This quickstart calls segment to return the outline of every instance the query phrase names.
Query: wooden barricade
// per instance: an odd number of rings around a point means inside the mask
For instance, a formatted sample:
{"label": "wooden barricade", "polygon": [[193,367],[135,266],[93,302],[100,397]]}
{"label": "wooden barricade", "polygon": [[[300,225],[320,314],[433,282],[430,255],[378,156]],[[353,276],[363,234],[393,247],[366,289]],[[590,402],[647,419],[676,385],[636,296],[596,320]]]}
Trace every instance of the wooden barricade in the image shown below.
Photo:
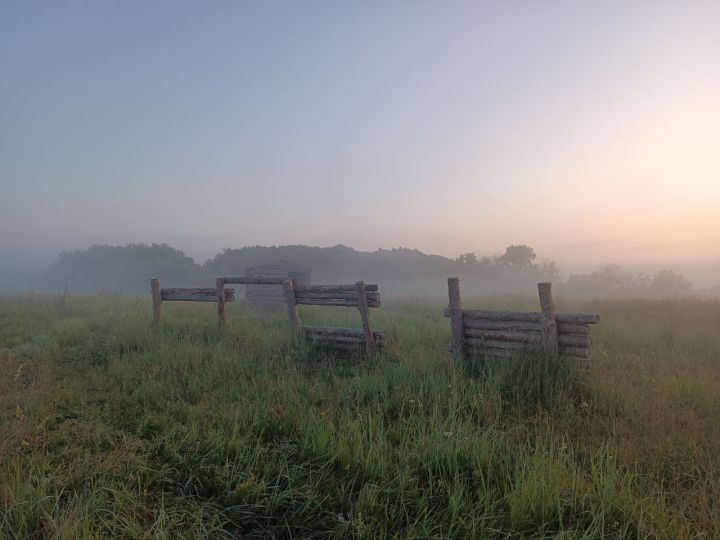
{"label": "wooden barricade", "polygon": [[[312,343],[340,350],[361,351],[371,354],[384,345],[385,332],[371,329],[369,308],[379,308],[381,304],[377,285],[360,281],[353,285],[319,285],[304,287],[297,286],[295,280],[289,279],[284,282],[284,291],[290,324],[295,333],[303,336]],[[361,315],[362,328],[349,328],[301,326],[297,305],[313,305],[357,307]]]}
{"label": "wooden barricade", "polygon": [[158,323],[162,317],[162,303],[172,301],[205,302],[216,302],[223,305],[223,311],[225,302],[231,302],[235,300],[235,288],[224,289],[219,297],[217,288],[161,288],[159,279],[155,278],[151,280],[151,292],[153,307],[153,322]]}
{"label": "wooden barricade", "polygon": [[487,356],[508,357],[527,347],[540,347],[548,351],[572,358],[589,362],[590,356],[590,341],[589,325],[599,323],[599,315],[585,314],[556,313],[551,290],[551,283],[537,283],[542,312],[521,312],[470,310],[462,308],[458,278],[448,278],[449,307],[445,309],[444,315],[451,318],[452,340],[451,349],[454,359],[459,360],[465,351],[478,352]]}
{"label": "wooden barricade", "polygon": [[215,291],[218,313],[218,325],[223,326],[226,321],[224,299],[226,295],[225,291],[235,289],[226,289],[225,284],[241,284],[246,285],[250,284],[257,285],[282,285],[286,280],[286,278],[274,278],[252,277],[240,276],[238,277],[222,277],[216,278],[216,284]]}

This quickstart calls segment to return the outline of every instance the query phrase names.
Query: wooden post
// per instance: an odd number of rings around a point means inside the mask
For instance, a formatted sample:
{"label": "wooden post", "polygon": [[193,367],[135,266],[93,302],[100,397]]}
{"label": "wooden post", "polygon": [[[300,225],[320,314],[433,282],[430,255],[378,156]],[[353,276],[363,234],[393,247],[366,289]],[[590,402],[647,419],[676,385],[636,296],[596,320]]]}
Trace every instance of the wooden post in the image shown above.
{"label": "wooden post", "polygon": [[558,349],[558,341],[557,324],[555,314],[555,307],[552,295],[552,283],[548,282],[538,283],[539,298],[542,312],[545,318],[545,324],[543,334],[544,349],[552,353],[557,353]]}
{"label": "wooden post", "polygon": [[283,282],[283,289],[290,323],[293,333],[298,334],[300,330],[300,322],[295,295],[295,279],[289,279]]}
{"label": "wooden post", "polygon": [[452,335],[452,353],[455,361],[461,360],[464,351],[463,324],[462,306],[460,293],[459,278],[448,278],[449,313],[450,312]]}
{"label": "wooden post", "polygon": [[216,279],[216,300],[217,304],[218,324],[221,328],[226,323],[225,313],[225,287],[224,278],[220,277]]}
{"label": "wooden post", "polygon": [[153,310],[153,322],[157,324],[161,319],[161,312],[162,298],[160,285],[160,281],[157,277],[150,280],[151,287],[151,291]]}
{"label": "wooden post", "polygon": [[365,352],[369,354],[375,353],[376,345],[373,333],[370,324],[370,316],[366,290],[364,281],[356,281],[356,287],[358,299],[358,310],[359,310],[362,322],[365,341]]}

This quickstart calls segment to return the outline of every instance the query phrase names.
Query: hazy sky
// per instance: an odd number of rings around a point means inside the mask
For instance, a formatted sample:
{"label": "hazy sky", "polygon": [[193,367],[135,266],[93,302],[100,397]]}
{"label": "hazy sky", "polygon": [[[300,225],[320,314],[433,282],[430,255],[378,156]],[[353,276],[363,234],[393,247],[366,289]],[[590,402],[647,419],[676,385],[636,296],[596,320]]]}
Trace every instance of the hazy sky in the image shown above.
{"label": "hazy sky", "polygon": [[530,243],[541,255],[572,264],[617,263],[720,263],[720,1],[362,2],[32,2],[0,1],[0,248],[44,251],[82,247],[97,242],[167,241],[201,258],[227,246],[290,243],[325,245],[344,243],[360,249],[405,246],[450,256],[463,252],[494,253],[510,243]]}

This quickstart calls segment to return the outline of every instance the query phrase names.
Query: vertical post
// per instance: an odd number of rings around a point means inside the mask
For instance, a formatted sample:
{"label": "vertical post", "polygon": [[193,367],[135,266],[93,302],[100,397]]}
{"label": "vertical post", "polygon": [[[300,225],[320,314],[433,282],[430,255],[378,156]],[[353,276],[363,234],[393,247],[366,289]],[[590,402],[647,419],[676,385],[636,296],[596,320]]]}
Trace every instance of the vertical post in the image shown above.
{"label": "vertical post", "polygon": [[297,334],[300,330],[300,321],[296,303],[295,292],[295,279],[289,279],[283,282],[283,287],[285,299],[287,307],[290,324],[293,333]]}
{"label": "vertical post", "polygon": [[376,345],[373,333],[370,324],[370,316],[366,290],[364,281],[358,281],[356,284],[356,288],[358,299],[358,310],[359,310],[362,322],[365,341],[365,352],[371,354],[375,352]]}
{"label": "vertical post", "polygon": [[226,320],[225,315],[225,281],[223,277],[217,277],[216,280],[216,295],[218,319],[218,324],[221,328],[225,324]]}
{"label": "vertical post", "polygon": [[552,353],[556,353],[558,349],[558,339],[557,326],[555,314],[555,307],[552,295],[552,282],[542,282],[538,284],[538,290],[541,309],[545,318],[545,324],[543,334],[543,343],[545,350]]}
{"label": "vertical post", "polygon": [[464,350],[462,305],[460,293],[459,278],[448,278],[448,285],[449,307],[451,321],[452,337],[452,349],[453,359],[457,361],[461,360]]}
{"label": "vertical post", "polygon": [[154,278],[150,280],[151,287],[151,291],[153,310],[153,322],[157,324],[161,319],[161,308],[162,300],[160,284],[160,280],[158,278]]}

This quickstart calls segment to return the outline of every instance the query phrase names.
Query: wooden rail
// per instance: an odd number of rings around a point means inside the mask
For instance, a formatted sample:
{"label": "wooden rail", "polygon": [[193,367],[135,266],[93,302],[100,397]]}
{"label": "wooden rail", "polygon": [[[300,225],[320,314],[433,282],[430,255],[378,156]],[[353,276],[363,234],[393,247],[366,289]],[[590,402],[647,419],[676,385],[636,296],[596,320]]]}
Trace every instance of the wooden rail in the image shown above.
{"label": "wooden rail", "polygon": [[452,340],[450,349],[455,359],[459,360],[466,351],[478,352],[487,356],[508,357],[528,347],[540,347],[550,352],[589,362],[591,341],[588,325],[599,323],[599,316],[592,314],[566,313],[556,313],[552,293],[551,283],[538,283],[538,290],[542,312],[524,312],[473,310],[462,308],[458,278],[448,278],[449,307],[444,310],[444,315],[451,319]]}
{"label": "wooden rail", "polygon": [[[299,287],[293,279],[289,279],[284,282],[284,292],[291,327],[296,334],[301,335],[311,343],[339,350],[362,351],[371,354],[384,345],[385,333],[371,329],[369,308],[379,308],[381,304],[377,284],[365,284],[362,280],[353,285],[322,285]],[[298,311],[297,305],[311,305],[356,307],[360,313],[362,328],[312,327],[302,327]]]}
{"label": "wooden rail", "polygon": [[217,302],[222,305],[224,310],[224,303],[235,301],[235,288],[223,289],[220,296],[216,288],[161,288],[159,278],[150,279],[151,287],[151,293],[153,308],[153,321],[158,324],[162,317],[162,303],[174,301],[195,302]]}

